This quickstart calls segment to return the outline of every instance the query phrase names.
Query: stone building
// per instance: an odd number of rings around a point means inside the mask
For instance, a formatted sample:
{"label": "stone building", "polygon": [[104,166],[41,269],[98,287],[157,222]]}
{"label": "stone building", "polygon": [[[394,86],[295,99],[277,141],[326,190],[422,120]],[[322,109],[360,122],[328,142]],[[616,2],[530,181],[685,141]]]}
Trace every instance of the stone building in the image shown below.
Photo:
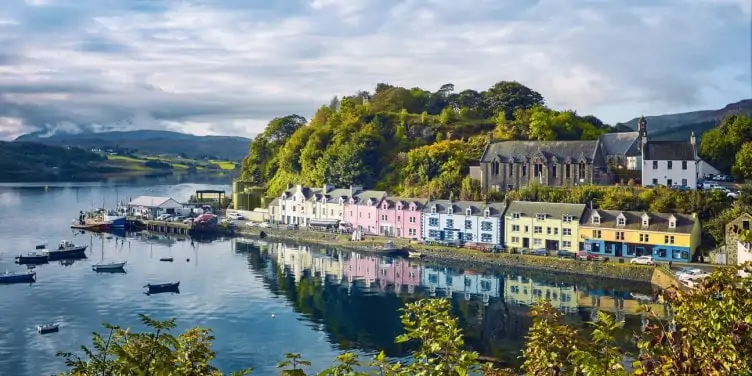
{"label": "stone building", "polygon": [[480,179],[483,190],[500,191],[520,188],[535,182],[548,186],[570,187],[579,185],[600,184],[610,184],[610,173],[599,140],[592,141],[513,141],[493,142],[488,144],[480,160],[479,166],[471,169],[471,176]]}
{"label": "stone building", "polygon": [[749,213],[743,213],[742,215],[728,223],[725,229],[725,245],[717,252],[711,254],[711,262],[718,264],[731,265],[739,265],[748,261],[752,261],[752,254],[749,249],[748,245],[740,241],[739,237],[743,231],[750,231],[752,227],[752,215]]}

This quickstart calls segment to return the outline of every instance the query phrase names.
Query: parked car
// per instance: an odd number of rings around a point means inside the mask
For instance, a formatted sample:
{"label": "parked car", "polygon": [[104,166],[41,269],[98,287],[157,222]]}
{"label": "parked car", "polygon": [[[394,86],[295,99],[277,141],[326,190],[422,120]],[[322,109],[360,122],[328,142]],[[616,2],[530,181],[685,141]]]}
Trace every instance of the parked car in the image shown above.
{"label": "parked car", "polygon": [[577,260],[596,261],[600,260],[603,258],[601,256],[585,251],[580,251],[579,253],[578,251],[576,258]]}
{"label": "parked car", "polygon": [[271,227],[271,224],[267,222],[262,222],[258,224],[258,227],[263,228],[267,228]]}
{"label": "parked car", "polygon": [[166,220],[169,222],[181,222],[185,220],[186,218],[183,216],[178,215],[178,216],[171,217]]}
{"label": "parked car", "polygon": [[692,280],[701,279],[708,276],[710,274],[705,271],[701,269],[697,268],[688,267],[679,270],[676,273],[677,278],[681,280]]}
{"label": "parked car", "polygon": [[155,220],[162,221],[167,221],[173,215],[169,214],[161,214],[155,218]]}
{"label": "parked car", "polygon": [[651,265],[655,265],[655,262],[652,256],[640,256],[630,260],[631,265],[632,264]]}
{"label": "parked car", "polygon": [[245,218],[242,214],[238,213],[230,213],[227,217],[232,220],[245,220]]}
{"label": "parked car", "polygon": [[249,222],[246,222],[246,226],[251,227],[258,227],[259,225],[259,223],[251,221],[247,221]]}
{"label": "parked car", "polygon": [[559,258],[569,258],[573,259],[576,257],[576,253],[564,250],[559,250],[557,251],[556,252],[556,257]]}
{"label": "parked car", "polygon": [[530,252],[531,255],[544,256],[549,256],[550,254],[548,250],[546,249],[535,249]]}

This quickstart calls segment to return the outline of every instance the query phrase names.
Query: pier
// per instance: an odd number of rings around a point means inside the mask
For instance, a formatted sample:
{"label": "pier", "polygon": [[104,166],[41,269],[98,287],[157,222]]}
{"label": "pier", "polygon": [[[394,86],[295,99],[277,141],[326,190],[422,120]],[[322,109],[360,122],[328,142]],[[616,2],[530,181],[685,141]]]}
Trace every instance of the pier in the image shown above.
{"label": "pier", "polygon": [[127,228],[135,230],[147,230],[151,232],[168,234],[187,235],[223,234],[234,234],[234,228],[226,228],[213,223],[202,224],[151,220],[142,219],[134,217],[128,217],[127,222]]}
{"label": "pier", "polygon": [[180,222],[172,222],[149,220],[141,220],[144,224],[145,229],[149,230],[149,231],[162,233],[187,235],[192,232],[194,228],[194,224],[187,224]]}

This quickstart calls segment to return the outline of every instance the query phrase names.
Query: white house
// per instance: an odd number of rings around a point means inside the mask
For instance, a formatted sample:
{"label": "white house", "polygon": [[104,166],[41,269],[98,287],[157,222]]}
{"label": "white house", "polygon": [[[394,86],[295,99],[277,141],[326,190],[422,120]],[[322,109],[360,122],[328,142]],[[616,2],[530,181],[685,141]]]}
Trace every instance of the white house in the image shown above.
{"label": "white house", "polygon": [[642,184],[653,186],[661,185],[669,187],[676,186],[682,186],[697,190],[697,183],[701,161],[697,153],[696,139],[693,132],[689,141],[648,141],[647,122],[641,117],[638,123],[638,128],[642,141]]}
{"label": "white house", "polygon": [[334,225],[343,220],[344,212],[344,206],[352,193],[352,189],[337,189],[325,183],[322,188],[303,187],[302,185],[288,185],[288,189],[282,193],[275,203],[278,222],[285,224],[296,224],[300,226],[325,226]]}
{"label": "white house", "polygon": [[464,295],[467,300],[473,295],[479,295],[486,299],[493,297],[497,298],[501,296],[501,283],[500,278],[490,275],[484,275],[477,273],[467,271],[461,274],[457,274],[453,273],[447,269],[424,267],[421,272],[421,286],[429,289],[433,294],[437,290],[443,291],[446,296],[451,296],[456,293]]}
{"label": "white house", "polygon": [[503,244],[503,236],[502,223],[505,207],[504,203],[490,203],[467,201],[455,201],[451,200],[431,200],[423,207],[422,234],[423,240],[455,242],[459,241],[499,245]]}
{"label": "white house", "polygon": [[127,206],[129,214],[149,218],[153,218],[163,214],[184,214],[185,209],[184,205],[169,197],[145,196],[139,196],[129,202]]}

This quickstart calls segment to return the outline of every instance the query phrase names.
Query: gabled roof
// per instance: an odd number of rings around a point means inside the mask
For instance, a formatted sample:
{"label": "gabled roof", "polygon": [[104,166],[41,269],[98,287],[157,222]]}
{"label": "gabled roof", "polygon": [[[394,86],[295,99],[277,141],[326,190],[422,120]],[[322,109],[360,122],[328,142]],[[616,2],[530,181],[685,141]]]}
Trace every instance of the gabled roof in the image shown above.
{"label": "gabled roof", "polygon": [[545,214],[554,219],[560,219],[564,216],[570,216],[574,219],[580,219],[583,215],[586,205],[582,204],[554,203],[525,201],[512,201],[508,207],[506,212],[506,216],[511,216],[511,213],[519,213],[525,217],[533,217],[537,214]]}
{"label": "gabled roof", "polygon": [[619,132],[617,133],[609,133],[601,135],[599,138],[600,143],[605,155],[615,155],[636,156],[640,155],[639,147],[641,143],[639,135],[639,132]]}
{"label": "gabled roof", "polygon": [[644,160],[663,160],[667,161],[671,160],[690,161],[695,161],[695,152],[694,145],[687,141],[648,141],[644,148]]}
{"label": "gabled roof", "polygon": [[490,217],[502,217],[506,208],[505,203],[486,203],[482,201],[456,201],[452,202],[449,200],[433,200],[427,202],[423,208],[423,212],[430,213],[432,209],[435,205],[437,213],[447,213],[447,208],[451,205],[454,215],[466,215],[469,208],[471,215],[478,216],[483,216],[486,209],[488,209]]}
{"label": "gabled roof", "polygon": [[545,157],[546,160],[550,160],[555,157],[560,163],[570,159],[572,163],[578,163],[583,157],[587,163],[592,163],[596,165],[606,165],[602,157],[598,152],[599,141],[595,140],[593,141],[506,141],[489,144],[482,157],[481,162],[491,162],[498,159],[502,162],[523,162],[531,160],[537,157]]}
{"label": "gabled roof", "polygon": [[401,202],[404,208],[407,209],[412,202],[416,205],[416,210],[421,210],[427,201],[427,199],[417,198],[390,197],[387,197],[385,201],[388,204],[387,209],[395,209],[397,204]]}
{"label": "gabled roof", "polygon": [[[656,232],[681,233],[691,234],[691,233],[696,220],[692,215],[671,213],[649,213],[634,211],[602,210],[596,210],[601,217],[600,224],[593,224],[590,220],[592,213],[596,211],[588,208],[579,224],[583,227],[598,228],[609,228],[631,230],[638,230]],[[617,217],[622,213],[626,219],[625,225],[617,225]],[[650,219],[647,228],[642,226],[642,218],[646,213]],[[676,229],[669,228],[669,222],[672,216],[676,219]]]}
{"label": "gabled roof", "polygon": [[342,199],[347,200],[349,199],[350,191],[349,189],[339,188],[340,189],[336,189],[330,190],[327,194],[326,192],[327,202],[330,203],[338,203],[340,198],[344,198]]}
{"label": "gabled roof", "polygon": [[354,196],[357,205],[367,205],[367,202],[371,199],[375,200],[374,204],[378,204],[382,198],[386,196],[386,191],[364,190],[366,191],[361,191]]}

